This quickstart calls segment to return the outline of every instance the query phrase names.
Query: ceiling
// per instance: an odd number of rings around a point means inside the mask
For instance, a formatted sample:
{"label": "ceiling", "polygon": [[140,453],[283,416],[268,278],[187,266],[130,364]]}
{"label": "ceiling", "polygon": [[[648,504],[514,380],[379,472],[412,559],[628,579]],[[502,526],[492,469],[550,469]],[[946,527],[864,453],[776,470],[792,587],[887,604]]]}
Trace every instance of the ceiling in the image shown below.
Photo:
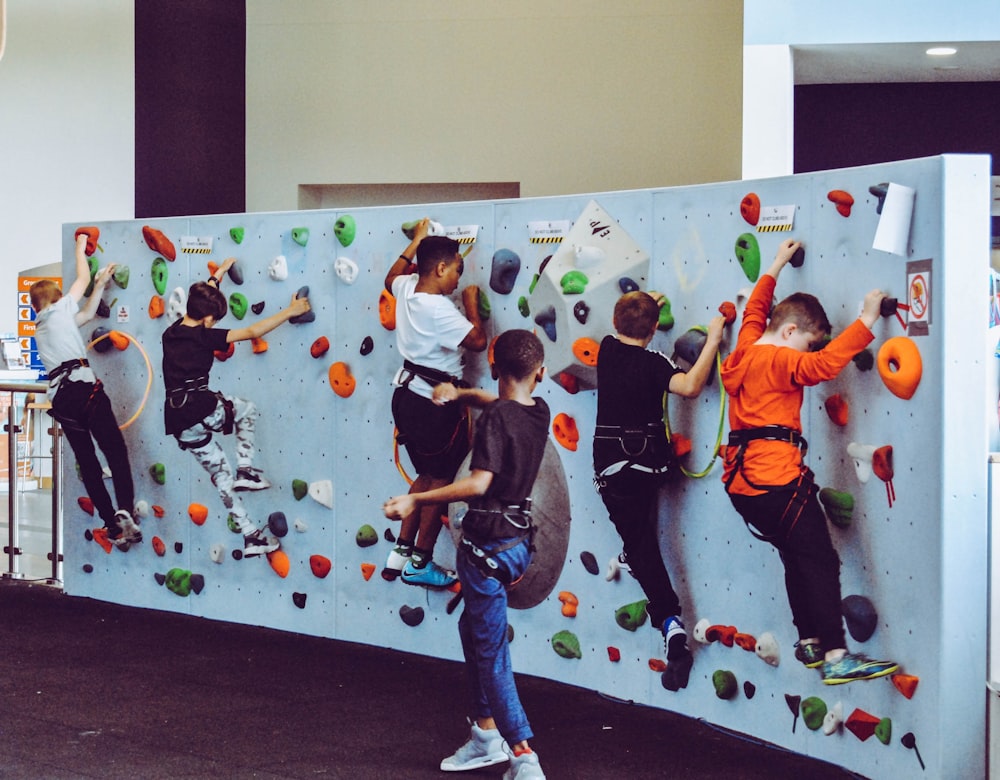
{"label": "ceiling", "polygon": [[[1000,81],[1000,42],[947,42],[936,41],[927,43],[800,45],[792,46],[795,84],[878,83],[907,82],[949,82]],[[957,54],[947,57],[928,56],[925,51],[932,46],[947,46],[957,48]]]}

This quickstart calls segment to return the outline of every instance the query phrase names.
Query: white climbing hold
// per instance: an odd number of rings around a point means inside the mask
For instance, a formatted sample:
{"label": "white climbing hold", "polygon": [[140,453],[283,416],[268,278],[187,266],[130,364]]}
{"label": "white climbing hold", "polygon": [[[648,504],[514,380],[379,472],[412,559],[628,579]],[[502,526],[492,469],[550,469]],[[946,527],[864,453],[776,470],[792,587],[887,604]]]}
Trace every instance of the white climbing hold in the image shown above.
{"label": "white climbing hold", "polygon": [[287,260],[284,255],[277,255],[271,262],[268,267],[268,274],[271,279],[277,281],[282,281],[288,278],[288,271]]}
{"label": "white climbing hold", "polygon": [[873,445],[867,445],[854,442],[850,442],[847,446],[847,453],[853,460],[856,473],[860,482],[867,483],[872,473],[872,463],[873,455],[876,449]]}
{"label": "white climbing hold", "polygon": [[135,503],[134,512],[135,516],[142,518],[148,517],[150,510],[150,506],[148,501],[140,500]]}
{"label": "white climbing hold", "polygon": [[334,265],[334,270],[339,279],[347,284],[353,284],[359,273],[359,269],[357,264],[354,260],[341,256],[336,258]]}
{"label": "white climbing hold", "polygon": [[304,533],[308,530],[308,526],[305,522],[300,519],[295,519],[293,522],[293,526],[294,530],[300,533]]}
{"label": "white climbing hold", "polygon": [[839,701],[830,709],[829,709],[823,719],[822,728],[823,733],[828,736],[836,732],[843,721],[843,703]]}
{"label": "white climbing hold", "polygon": [[709,642],[706,636],[707,629],[713,624],[706,618],[702,618],[695,625],[692,631],[692,637],[700,643],[708,644]]}
{"label": "white climbing hold", "polygon": [[778,667],[780,660],[780,647],[775,637],[769,632],[763,632],[757,639],[755,650],[756,655],[771,666]]}
{"label": "white climbing hold", "polygon": [[331,480],[320,480],[309,484],[308,489],[309,496],[322,505],[332,509],[334,505],[333,486]]}
{"label": "white climbing hold", "polygon": [[211,545],[209,552],[210,558],[214,563],[219,564],[223,562],[225,555],[225,546],[219,542]]}
{"label": "white climbing hold", "polygon": [[181,287],[177,287],[171,293],[168,299],[166,310],[167,317],[171,320],[178,320],[183,318],[186,313],[186,291]]}

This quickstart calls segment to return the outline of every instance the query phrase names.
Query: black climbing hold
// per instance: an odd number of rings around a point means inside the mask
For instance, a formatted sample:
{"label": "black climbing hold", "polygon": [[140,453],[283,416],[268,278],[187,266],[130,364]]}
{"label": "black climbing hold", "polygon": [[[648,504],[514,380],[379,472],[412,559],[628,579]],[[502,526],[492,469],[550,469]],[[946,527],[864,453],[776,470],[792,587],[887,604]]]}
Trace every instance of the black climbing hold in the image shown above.
{"label": "black climbing hold", "polygon": [[254,314],[257,315],[261,314],[265,307],[265,301],[260,301],[251,305],[251,309]]}
{"label": "black climbing hold", "polygon": [[89,573],[88,574],[93,572],[93,567],[92,565],[88,563],[83,565],[82,569],[85,573]]}
{"label": "black climbing hold", "polygon": [[789,264],[793,267],[797,268],[802,266],[804,262],[804,249],[801,245],[795,251],[789,261]]}
{"label": "black climbing hold", "polygon": [[383,536],[385,540],[391,543],[395,543],[396,538],[393,532],[390,528],[386,528],[384,532]]}
{"label": "black climbing hold", "polygon": [[413,608],[403,604],[399,611],[400,616],[404,623],[409,626],[414,627],[420,624],[424,618],[424,611],[422,607]]}
{"label": "black climbing hold", "polygon": [[593,575],[597,575],[599,572],[599,567],[596,558],[592,552],[585,551],[580,554],[580,560],[587,572]]}
{"label": "black climbing hold", "polygon": [[306,605],[307,595],[306,593],[298,592],[293,592],[292,596],[293,604],[300,609],[304,609],[305,605]]}
{"label": "black climbing hold", "polygon": [[748,700],[753,698],[756,692],[756,688],[754,684],[749,681],[744,681],[743,687],[745,696]]}
{"label": "black climbing hold", "polygon": [[573,308],[573,312],[574,316],[580,324],[586,324],[590,311],[590,307],[583,301],[578,301]]}
{"label": "black climbing hold", "polygon": [[205,583],[204,576],[200,574],[192,574],[189,581],[191,590],[197,595],[201,593],[204,588]]}
{"label": "black climbing hold", "polygon": [[622,277],[619,281],[619,286],[622,293],[626,294],[631,292],[635,292],[639,290],[639,285],[632,279],[628,277]]}
{"label": "black climbing hold", "polygon": [[361,356],[366,356],[372,352],[374,347],[374,343],[371,336],[366,336],[361,343],[360,352]]}
{"label": "black climbing hold", "polygon": [[183,543],[181,542],[175,542],[174,545],[174,549],[176,553],[181,553],[183,550]]}
{"label": "black climbing hold", "polygon": [[277,511],[270,514],[268,520],[268,526],[272,534],[277,537],[281,538],[287,535],[288,531],[288,525],[286,517],[283,512]]}
{"label": "black climbing hold", "polygon": [[156,572],[158,573],[154,573],[154,578],[157,583],[161,586],[165,585],[166,578],[165,574]]}

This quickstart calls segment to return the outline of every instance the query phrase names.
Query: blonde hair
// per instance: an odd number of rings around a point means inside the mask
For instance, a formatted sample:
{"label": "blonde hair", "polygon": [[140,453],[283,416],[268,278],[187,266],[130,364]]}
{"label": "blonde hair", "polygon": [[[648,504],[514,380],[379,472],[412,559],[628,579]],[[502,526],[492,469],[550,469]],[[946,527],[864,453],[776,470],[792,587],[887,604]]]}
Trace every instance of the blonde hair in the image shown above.
{"label": "blonde hair", "polygon": [[51,280],[46,279],[35,282],[31,285],[29,289],[30,304],[36,313],[60,299],[63,294],[59,286]]}

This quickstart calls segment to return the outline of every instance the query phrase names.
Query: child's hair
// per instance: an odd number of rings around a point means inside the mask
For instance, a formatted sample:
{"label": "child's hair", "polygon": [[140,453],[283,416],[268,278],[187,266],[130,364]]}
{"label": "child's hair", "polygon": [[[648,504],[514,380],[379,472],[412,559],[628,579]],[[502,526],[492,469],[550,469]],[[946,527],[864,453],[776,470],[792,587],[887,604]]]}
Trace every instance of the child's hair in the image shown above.
{"label": "child's hair", "polygon": [[427,236],[418,244],[416,257],[419,275],[424,275],[432,272],[439,262],[443,261],[447,263],[452,262],[459,251],[460,244],[455,240],[445,236]]}
{"label": "child's hair", "polygon": [[807,293],[798,292],[790,295],[778,303],[772,311],[767,328],[767,332],[774,332],[787,323],[793,323],[801,330],[807,333],[830,335],[832,327],[822,306],[816,297]]}
{"label": "child's hair", "polygon": [[53,304],[61,298],[63,294],[59,286],[53,280],[43,279],[32,284],[29,289],[29,296],[31,305],[35,312],[38,312],[47,306]]}
{"label": "child's hair", "polygon": [[544,348],[542,343],[534,333],[523,329],[513,329],[504,332],[495,340],[493,351],[494,367],[497,375],[519,380],[530,376],[539,370],[544,360]]}
{"label": "child's hair", "polygon": [[616,303],[613,315],[613,324],[618,333],[628,338],[641,339],[647,338],[659,321],[659,306],[654,298],[645,292],[635,291],[622,295]]}
{"label": "child's hair", "polygon": [[223,318],[228,309],[225,296],[218,288],[205,282],[196,282],[189,287],[186,309],[187,316],[199,320],[211,315],[217,322]]}

